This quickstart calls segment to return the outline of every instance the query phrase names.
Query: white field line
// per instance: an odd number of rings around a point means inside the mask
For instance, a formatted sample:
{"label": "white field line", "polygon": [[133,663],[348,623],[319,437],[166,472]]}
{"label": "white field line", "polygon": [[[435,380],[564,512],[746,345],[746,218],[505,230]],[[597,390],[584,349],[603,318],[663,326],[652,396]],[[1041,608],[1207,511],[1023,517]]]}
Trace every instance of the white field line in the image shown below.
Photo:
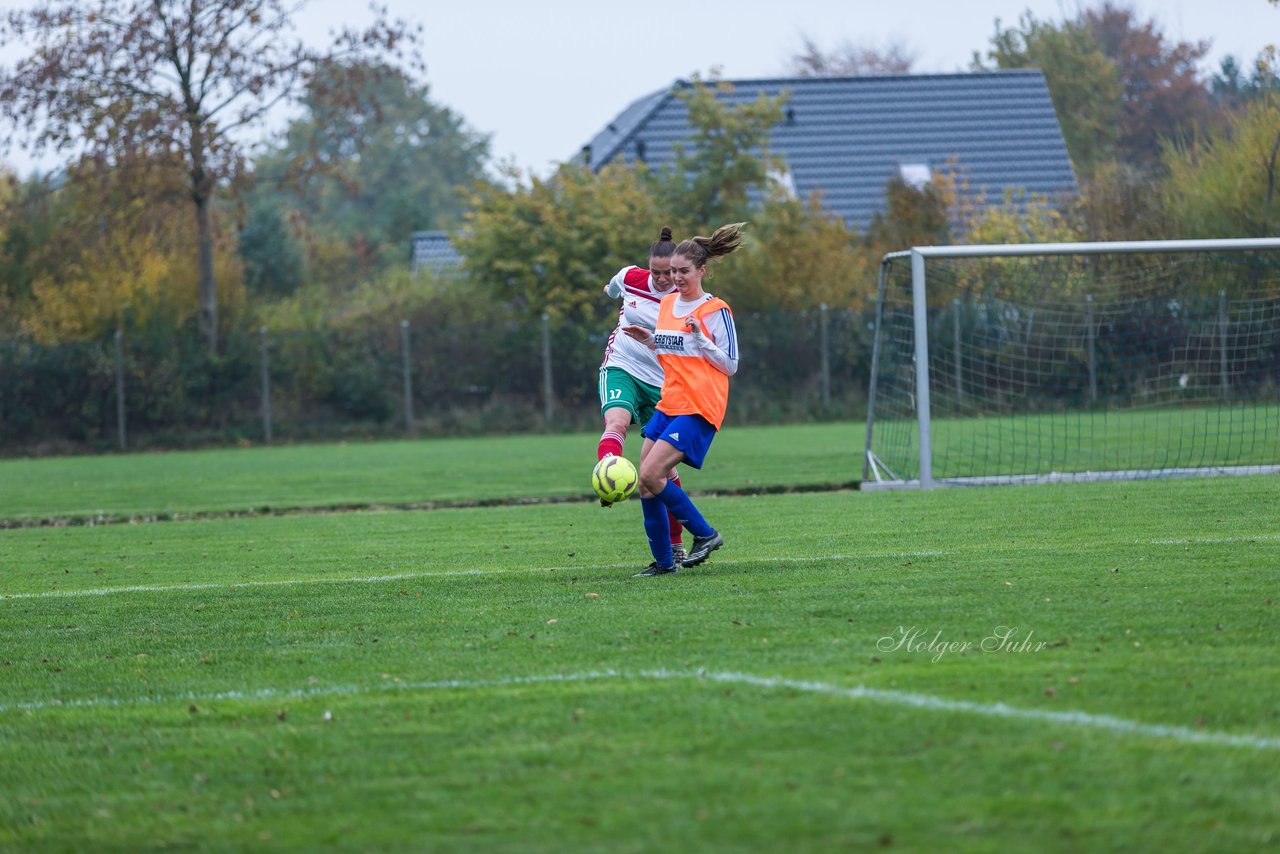
{"label": "white field line", "polygon": [[[361,584],[429,578],[562,571],[590,571],[634,568],[632,562],[600,565],[551,566],[501,569],[445,570],[387,574],[371,576],[280,579],[221,583],[200,582],[166,585],[139,585],[73,590],[56,590],[28,593],[0,593],[0,601],[58,598],[94,597],[125,593],[217,590],[326,584]],[[911,552],[889,552],[866,554],[839,554],[811,557],[775,557],[747,559],[716,559],[716,564],[727,565],[750,563],[816,563],[841,560],[865,560],[944,556],[955,552],[928,550]]]}
{"label": "white field line", "polygon": [[1212,544],[1223,544],[1262,541],[1273,541],[1280,540],[1280,534],[1257,534],[1255,535],[1241,535],[1221,537],[1203,537],[1176,539],[1154,539],[1148,542],[1152,545],[1189,545]]}
{"label": "white field line", "polygon": [[[360,584],[431,578],[443,578],[512,573],[609,570],[631,568],[631,562],[594,565],[574,565],[497,569],[448,570],[397,573],[371,576],[307,578],[215,583],[197,582],[167,585],[129,585],[116,587],[45,591],[28,593],[0,593],[0,601],[63,598],[97,597],[117,594],[214,590],[230,590],[261,587],[281,587],[324,584]],[[781,556],[750,559],[716,558],[716,564],[729,565],[749,563],[816,563],[832,561],[935,557],[963,554],[961,550],[921,550],[850,554],[838,554],[810,557]],[[1280,534],[1258,534],[1226,537],[1173,539],[1155,539],[1137,542],[1152,545],[1186,545],[1219,544],[1280,540]],[[1059,550],[1059,545],[1041,546],[1019,545],[1020,550]]]}
{"label": "white field line", "polygon": [[[283,587],[320,584],[371,583],[406,580],[533,572],[610,570],[631,568],[630,562],[594,565],[572,565],[524,568],[424,571],[359,577],[333,577],[209,583],[200,582],[166,585],[131,585],[73,590],[56,590],[27,593],[0,593],[0,601],[60,598],[100,597],[114,594],[238,589],[261,587]],[[812,557],[779,556],[750,559],[716,558],[716,564],[729,565],[761,562],[770,563],[817,563],[831,561],[936,557],[962,554],[963,550],[919,550],[852,554],[836,554]],[[1280,540],[1280,534],[1260,534],[1226,537],[1178,539],[1155,539],[1137,542],[1150,545],[1198,545]],[[1059,545],[1038,546],[1020,543],[1019,550],[1058,551]]]}
{"label": "white field line", "polygon": [[204,694],[188,693],[165,697],[101,698],[37,701],[0,704],[0,713],[170,704],[179,703],[233,701],[279,701],[329,697],[343,698],[382,693],[445,690],[471,690],[614,679],[624,681],[661,681],[692,680],[822,695],[941,713],[960,713],[996,718],[1040,722],[1063,727],[1100,730],[1121,735],[1170,740],[1181,743],[1241,748],[1257,751],[1280,751],[1280,738],[1200,730],[1179,726],[1151,724],[1081,711],[1058,711],[1021,708],[1004,704],[948,699],[932,695],[859,686],[850,688],[823,682],[760,676],[741,672],[646,670],[631,672],[612,670],[513,677],[484,680],[444,680],[407,683],[385,683],[369,687],[342,685],[289,689],[268,688],[249,691],[228,691]]}

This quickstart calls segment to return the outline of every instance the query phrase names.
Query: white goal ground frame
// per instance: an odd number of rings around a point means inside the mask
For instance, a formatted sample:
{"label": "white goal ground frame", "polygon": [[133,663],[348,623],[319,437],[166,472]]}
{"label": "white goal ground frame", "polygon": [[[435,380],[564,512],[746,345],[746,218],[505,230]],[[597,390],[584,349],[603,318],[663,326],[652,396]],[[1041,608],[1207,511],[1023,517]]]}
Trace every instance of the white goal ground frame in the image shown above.
{"label": "white goal ground frame", "polygon": [[[993,473],[988,476],[935,477],[933,456],[934,441],[930,394],[931,379],[927,262],[934,259],[1019,258],[1063,256],[1135,255],[1159,255],[1175,253],[1278,253],[1274,261],[1280,264],[1280,238],[1232,239],[929,246],[889,253],[882,258],[879,274],[861,489],[932,488],[947,486],[1069,482],[1280,473],[1280,442],[1274,450],[1274,463],[1239,465],[1175,466],[1115,470],[1020,473]],[[875,437],[878,382],[883,354],[883,327],[888,272],[893,261],[910,258],[911,269],[911,331],[913,339],[914,386],[911,404],[915,411],[919,476],[905,478],[897,476],[876,452]],[[1223,387],[1226,383],[1226,343],[1224,330],[1221,351]]]}

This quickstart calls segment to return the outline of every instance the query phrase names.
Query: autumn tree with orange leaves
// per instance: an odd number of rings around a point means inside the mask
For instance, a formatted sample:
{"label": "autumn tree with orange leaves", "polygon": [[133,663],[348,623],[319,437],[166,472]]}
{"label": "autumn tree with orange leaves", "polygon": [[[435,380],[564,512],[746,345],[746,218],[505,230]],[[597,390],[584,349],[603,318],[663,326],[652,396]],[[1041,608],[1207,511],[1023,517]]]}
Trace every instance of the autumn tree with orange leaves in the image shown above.
{"label": "autumn tree with orange leaves", "polygon": [[0,25],[0,45],[22,45],[29,50],[11,69],[0,70],[0,114],[6,126],[0,138],[101,161],[111,168],[173,156],[181,159],[197,239],[198,327],[210,351],[217,350],[219,327],[211,205],[218,190],[232,185],[244,162],[244,131],[261,125],[275,105],[294,94],[324,63],[365,58],[421,65],[416,52],[419,29],[375,9],[375,21],[364,30],[344,28],[324,50],[309,49],[296,35],[293,22],[300,6],[278,0],[45,0],[28,9],[9,11]]}

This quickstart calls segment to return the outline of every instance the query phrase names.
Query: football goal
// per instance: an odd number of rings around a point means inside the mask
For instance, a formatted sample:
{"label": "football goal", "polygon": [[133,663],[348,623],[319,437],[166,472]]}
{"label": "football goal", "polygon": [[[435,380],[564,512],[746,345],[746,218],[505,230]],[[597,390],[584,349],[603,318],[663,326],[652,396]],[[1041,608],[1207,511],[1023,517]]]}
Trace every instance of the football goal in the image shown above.
{"label": "football goal", "polygon": [[863,488],[1090,480],[1244,473],[1280,472],[1280,238],[920,247],[884,256],[878,284],[863,471]]}

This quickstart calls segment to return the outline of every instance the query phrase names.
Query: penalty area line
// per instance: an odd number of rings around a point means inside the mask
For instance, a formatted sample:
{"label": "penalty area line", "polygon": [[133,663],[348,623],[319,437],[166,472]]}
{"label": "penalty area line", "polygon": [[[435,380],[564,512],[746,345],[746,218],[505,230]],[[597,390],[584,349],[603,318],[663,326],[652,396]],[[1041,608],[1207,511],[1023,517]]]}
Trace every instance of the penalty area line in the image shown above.
{"label": "penalty area line", "polygon": [[[368,576],[278,579],[231,582],[197,582],[167,585],[134,585],[73,590],[58,590],[24,593],[0,593],[0,601],[93,597],[130,593],[154,593],[223,590],[329,584],[367,584],[420,579],[510,574],[580,571],[598,571],[636,568],[631,562],[595,565],[569,565],[497,569],[446,570],[398,573]],[[794,556],[715,559],[717,565],[737,565],[753,563],[818,563],[834,561],[895,559],[899,558],[943,556],[954,553],[943,551],[919,551],[915,552],[886,552],[866,554],[838,554],[809,557]]]}
{"label": "penalty area line", "polygon": [[1241,535],[1217,537],[1204,537],[1173,539],[1152,539],[1146,544],[1155,545],[1190,545],[1243,543],[1261,541],[1271,541],[1280,540],[1280,534],[1257,534],[1253,535]]}
{"label": "penalty area line", "polygon": [[1188,727],[1145,723],[1103,714],[1021,708],[1000,702],[992,703],[952,699],[926,694],[860,686],[847,687],[825,682],[762,676],[742,672],[698,670],[657,670],[623,671],[608,669],[576,673],[519,676],[481,680],[441,680],[393,683],[371,686],[339,685],[289,689],[266,688],[248,691],[226,691],[202,694],[191,692],[164,697],[100,698],[36,701],[0,704],[0,713],[18,711],[30,713],[55,709],[83,709],[201,702],[302,700],[329,697],[343,698],[390,693],[444,690],[473,690],[606,680],[642,682],[698,681],[814,694],[940,713],[958,713],[994,718],[1028,721],[1079,729],[1093,729],[1120,735],[1169,740],[1186,744],[1240,748],[1258,751],[1280,751],[1280,738],[1192,729]]}

